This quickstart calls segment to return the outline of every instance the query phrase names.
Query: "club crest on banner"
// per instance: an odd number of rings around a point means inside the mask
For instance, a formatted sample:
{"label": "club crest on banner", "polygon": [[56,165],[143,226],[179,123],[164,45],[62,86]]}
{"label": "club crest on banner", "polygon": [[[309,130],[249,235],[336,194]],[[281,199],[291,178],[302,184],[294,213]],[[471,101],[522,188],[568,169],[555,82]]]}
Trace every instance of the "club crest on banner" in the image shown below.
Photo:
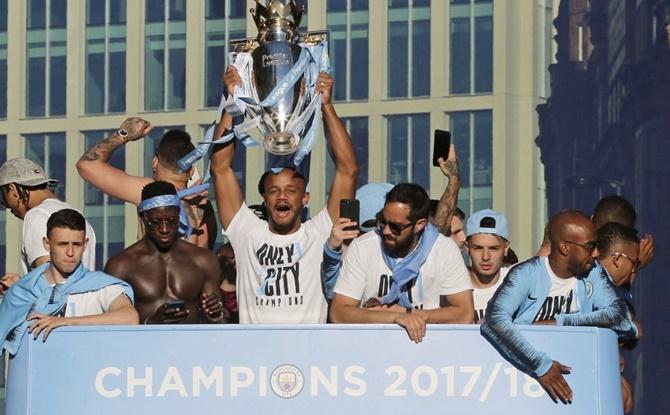
{"label": "club crest on banner", "polygon": [[295,366],[289,364],[285,364],[278,367],[272,372],[270,380],[272,390],[279,397],[287,399],[297,396],[302,390],[304,386],[304,377],[300,369]]}

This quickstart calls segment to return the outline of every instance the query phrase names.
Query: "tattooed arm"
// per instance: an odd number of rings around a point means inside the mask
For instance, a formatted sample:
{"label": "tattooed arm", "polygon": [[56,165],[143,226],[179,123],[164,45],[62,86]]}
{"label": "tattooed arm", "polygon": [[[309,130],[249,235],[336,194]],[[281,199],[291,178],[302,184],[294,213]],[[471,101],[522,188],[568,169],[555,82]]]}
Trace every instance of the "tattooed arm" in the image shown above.
{"label": "tattooed arm", "polygon": [[440,169],[445,176],[448,177],[448,184],[438,204],[436,212],[432,222],[442,234],[450,235],[450,225],[456,206],[460,184],[459,163],[456,155],[455,146],[451,144],[447,160],[439,158]]}
{"label": "tattooed arm", "polygon": [[76,165],[78,171],[81,177],[103,192],[111,196],[137,205],[141,199],[141,190],[147,183],[151,182],[151,178],[129,175],[124,171],[112,166],[109,162],[115,150],[130,141],[135,141],[145,136],[151,131],[152,127],[150,123],[138,117],[127,118],[119,128],[127,132],[127,136],[122,136],[116,131],[87,150]]}

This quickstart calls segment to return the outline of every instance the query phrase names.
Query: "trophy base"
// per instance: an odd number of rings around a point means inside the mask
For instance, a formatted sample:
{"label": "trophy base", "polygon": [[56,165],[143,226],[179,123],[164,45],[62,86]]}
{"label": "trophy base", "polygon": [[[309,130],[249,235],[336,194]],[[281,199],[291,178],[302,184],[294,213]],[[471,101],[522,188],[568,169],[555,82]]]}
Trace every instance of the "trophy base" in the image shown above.
{"label": "trophy base", "polygon": [[264,137],[263,144],[266,150],[271,153],[277,155],[285,155],[293,153],[297,151],[299,143],[299,140],[297,136],[288,132],[276,132],[268,135]]}

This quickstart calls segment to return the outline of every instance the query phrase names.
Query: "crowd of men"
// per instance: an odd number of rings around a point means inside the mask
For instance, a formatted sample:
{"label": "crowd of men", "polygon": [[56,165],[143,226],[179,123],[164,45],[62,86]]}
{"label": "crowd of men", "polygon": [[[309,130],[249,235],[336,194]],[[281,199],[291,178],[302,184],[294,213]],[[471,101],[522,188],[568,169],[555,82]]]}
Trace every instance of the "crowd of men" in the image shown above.
{"label": "crowd of men", "polygon": [[[571,369],[534,347],[524,338],[517,325],[542,324],[607,327],[615,331],[627,348],[641,336],[641,326],[635,319],[630,288],[638,271],[653,257],[653,240],[649,234],[640,239],[635,228],[635,210],[622,196],[606,196],[591,216],[570,209],[557,214],[548,222],[544,243],[537,256],[517,264],[505,215],[486,208],[467,217],[456,205],[460,183],[458,162],[453,144],[447,159],[439,158],[439,167],[448,183],[440,200],[431,200],[423,187],[412,183],[371,183],[357,189],[358,166],[352,142],[330,99],[334,81],[323,72],[316,85],[322,96],[323,123],[336,170],[325,207],[305,221],[304,212],[310,198],[305,174],[291,166],[262,173],[257,188],[264,201],[260,209],[247,206],[232,166],[237,145],[235,141],[214,147],[210,163],[217,208],[215,212],[205,192],[192,183],[193,169],[180,170],[177,162],[195,148],[186,132],[175,130],[165,133],[155,152],[152,177],[134,177],[109,165],[113,151],[150,133],[152,124],[140,118],[128,118],[115,133],[88,149],[76,166],[81,177],[107,194],[138,206],[139,240],[102,264],[95,262],[95,231],[79,212],[57,198],[54,188],[57,184],[39,165],[29,159],[11,159],[0,167],[0,191],[3,205],[23,222],[22,254],[23,274],[7,273],[0,280],[0,334],[3,348],[14,355],[24,334],[45,340],[54,327],[82,324],[283,323],[388,323],[402,325],[411,340],[419,343],[426,335],[427,323],[481,323],[481,334],[514,366],[536,378],[554,401],[571,402],[572,392],[564,377]],[[356,198],[362,203],[358,223],[340,215],[340,200]],[[215,135],[221,137],[234,126],[233,116],[223,113]],[[228,91],[242,82],[234,67],[223,76]],[[216,214],[228,243],[213,252],[217,231]],[[621,378],[627,410],[631,405],[630,385]]]}

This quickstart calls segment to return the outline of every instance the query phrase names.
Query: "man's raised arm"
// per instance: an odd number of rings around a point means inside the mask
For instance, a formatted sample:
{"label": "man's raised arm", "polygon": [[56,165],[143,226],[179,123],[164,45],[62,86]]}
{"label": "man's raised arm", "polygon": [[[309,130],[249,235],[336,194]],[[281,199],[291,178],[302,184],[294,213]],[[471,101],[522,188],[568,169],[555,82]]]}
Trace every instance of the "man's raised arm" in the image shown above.
{"label": "man's raised arm", "polygon": [[[219,218],[224,229],[227,229],[233,218],[243,204],[243,197],[239,184],[233,170],[232,165],[235,149],[235,140],[232,140],[226,144],[214,146],[212,154],[210,168],[214,186]],[[224,81],[227,91],[232,91],[235,85],[241,84],[241,79],[237,71],[233,66],[229,66],[224,76]],[[226,131],[232,127],[232,117],[228,114],[224,112],[215,132],[215,140],[224,135]]]}
{"label": "man's raised arm", "polygon": [[455,211],[460,187],[460,181],[459,164],[456,153],[455,146],[451,143],[447,160],[439,158],[440,168],[441,172],[448,178],[448,183],[446,188],[438,203],[437,209],[432,222],[439,230],[441,234],[450,235],[450,227],[452,218]]}
{"label": "man's raised arm", "polygon": [[138,205],[141,200],[141,188],[151,181],[149,178],[129,175],[124,171],[116,168],[109,164],[112,155],[115,150],[128,142],[137,140],[145,136],[151,131],[152,127],[149,122],[137,117],[133,117],[125,120],[118,130],[86,151],[76,165],[78,171],[81,177],[103,192],[113,197]]}
{"label": "man's raised arm", "polygon": [[341,199],[349,199],[354,197],[358,172],[358,165],[351,138],[338,116],[331,101],[332,90],[334,82],[332,78],[325,73],[321,73],[317,81],[316,92],[322,92],[322,111],[326,136],[329,141],[332,150],[336,171],[331,187],[328,203],[328,211],[333,222],[336,222],[339,217],[339,204]]}

